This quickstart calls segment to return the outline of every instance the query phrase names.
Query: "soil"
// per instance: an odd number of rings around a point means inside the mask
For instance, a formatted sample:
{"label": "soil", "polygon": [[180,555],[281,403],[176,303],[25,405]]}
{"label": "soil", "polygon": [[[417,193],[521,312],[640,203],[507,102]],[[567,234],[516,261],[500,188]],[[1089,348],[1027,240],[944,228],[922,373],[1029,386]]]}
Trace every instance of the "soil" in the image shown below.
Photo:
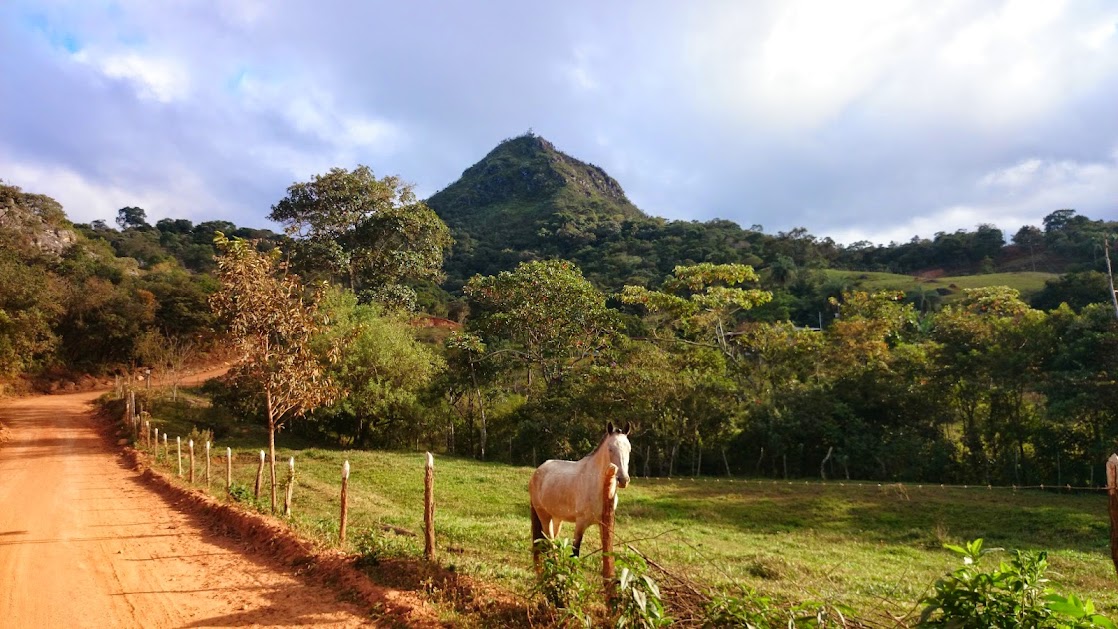
{"label": "soil", "polygon": [[[0,420],[8,427],[0,451],[0,626],[26,627],[292,627],[310,625],[335,627],[435,625],[429,610],[407,593],[353,581],[342,558],[332,563],[307,556],[303,549],[287,550],[318,566],[293,566],[268,526],[257,526],[249,516],[162,480],[137,462],[135,453],[118,451],[99,431],[90,406],[98,391],[8,400],[0,403]],[[324,578],[323,573],[336,568],[339,579]],[[339,591],[348,592],[346,601],[340,598]],[[217,373],[198,374],[200,380]]]}

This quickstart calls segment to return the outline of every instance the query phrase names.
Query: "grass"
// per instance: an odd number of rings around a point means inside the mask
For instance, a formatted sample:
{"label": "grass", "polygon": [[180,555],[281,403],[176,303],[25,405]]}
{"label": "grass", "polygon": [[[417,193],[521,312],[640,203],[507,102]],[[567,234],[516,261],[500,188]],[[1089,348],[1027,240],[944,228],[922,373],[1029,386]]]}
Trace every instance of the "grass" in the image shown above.
{"label": "grass", "polygon": [[[617,514],[617,539],[631,544],[671,572],[708,587],[730,589],[744,585],[784,602],[811,600],[848,604],[864,617],[883,620],[886,613],[908,614],[938,578],[959,564],[941,545],[983,537],[989,547],[1048,550],[1055,589],[1092,598],[1104,613],[1118,616],[1118,597],[1110,558],[1106,496],[1100,493],[1061,493],[994,489],[865,483],[740,479],[636,479],[622,492]],[[316,448],[281,433],[279,461],[294,455],[298,472],[292,527],[327,546],[336,543],[341,462],[351,461],[349,551],[363,531],[370,531],[379,553],[389,557],[419,558],[423,538],[387,532],[384,525],[418,533],[422,531],[423,453]],[[473,576],[517,597],[527,597],[534,582],[530,556],[526,490],[531,468],[438,455],[436,465],[436,530],[441,563],[450,569]],[[265,432],[256,426],[222,424],[214,453],[222,456],[227,445],[235,449],[234,483],[251,489]],[[211,415],[202,399],[188,394],[178,403],[156,404],[154,423],[172,436],[185,433]],[[213,492],[224,495],[224,460],[215,455]],[[598,549],[598,529],[591,529],[583,546],[585,555]],[[386,572],[375,575],[389,585],[407,586]],[[287,466],[279,466],[281,507]],[[600,555],[591,554],[589,570],[598,571]],[[658,574],[661,584],[672,586],[671,579]]]}
{"label": "grass", "polygon": [[1058,277],[1057,274],[1041,272],[1018,272],[942,277],[930,279],[923,279],[913,276],[879,272],[869,272],[830,270],[824,270],[828,278],[854,282],[858,288],[871,291],[884,290],[897,290],[906,292],[920,290],[927,292],[940,290],[947,293],[943,298],[948,302],[961,298],[964,289],[991,286],[1006,286],[1018,290],[1023,298],[1027,298],[1043,289],[1047,281]]}

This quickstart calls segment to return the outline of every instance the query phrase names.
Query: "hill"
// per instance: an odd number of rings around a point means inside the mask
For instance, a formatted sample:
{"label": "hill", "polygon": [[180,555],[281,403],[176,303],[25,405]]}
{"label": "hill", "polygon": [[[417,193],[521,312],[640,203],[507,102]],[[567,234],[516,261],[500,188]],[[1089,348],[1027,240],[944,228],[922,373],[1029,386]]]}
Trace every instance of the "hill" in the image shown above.
{"label": "hill", "polygon": [[[545,139],[531,133],[504,141],[462,174],[461,178],[429,198],[428,205],[449,225],[456,243],[445,264],[447,280],[442,287],[454,294],[474,274],[492,275],[530,259],[562,258],[574,261],[603,290],[616,291],[626,284],[650,286],[658,283],[677,266],[704,262],[750,264],[760,271],[764,288],[786,294],[756,316],[814,321],[831,296],[849,288],[902,290],[910,299],[934,307],[966,288],[1004,284],[1057,305],[1069,288],[1051,285],[1064,273],[1095,273],[1105,270],[1099,253],[1103,235],[1118,228],[1118,223],[1090,219],[1067,209],[1056,210],[1044,220],[1044,229],[1024,225],[1009,238],[1000,228],[987,224],[900,243],[839,245],[829,238],[817,238],[803,228],[768,235],[756,227],[746,230],[730,220],[672,221],[649,216],[631,203],[620,184],[601,168],[565,154]],[[1083,284],[1096,288],[1098,277],[1091,275]],[[1076,296],[1078,306],[1097,299]],[[1108,300],[1102,290],[1096,301]]]}
{"label": "hill", "polygon": [[616,290],[626,283],[645,284],[659,280],[677,264],[708,261],[723,262],[760,262],[760,258],[750,256],[764,238],[761,233],[745,231],[731,221],[675,222],[647,216],[628,199],[620,184],[601,168],[569,156],[543,138],[531,133],[504,141],[478,162],[463,172],[462,177],[427,200],[428,205],[448,224],[457,243],[446,262],[447,288],[454,293],[474,274],[491,274],[514,267],[521,260],[561,257],[577,262],[591,279],[608,290]]}

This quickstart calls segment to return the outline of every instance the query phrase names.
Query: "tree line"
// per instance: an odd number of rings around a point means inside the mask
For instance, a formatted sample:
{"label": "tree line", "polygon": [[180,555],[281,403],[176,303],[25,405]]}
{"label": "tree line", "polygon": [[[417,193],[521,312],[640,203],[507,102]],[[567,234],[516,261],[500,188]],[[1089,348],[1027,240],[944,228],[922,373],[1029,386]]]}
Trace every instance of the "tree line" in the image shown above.
{"label": "tree line", "polygon": [[[970,289],[961,300],[924,310],[903,294],[858,292],[810,280],[797,261],[819,249],[808,234],[783,235],[787,252],[756,263],[687,260],[663,276],[605,290],[571,260],[527,260],[507,269],[470,277],[455,297],[460,321],[431,320],[415,310],[436,292],[451,237],[444,223],[397,178],[338,169],[292,186],[271,211],[286,233],[239,229],[230,223],[164,220],[149,226],[142,208],[122,208],[116,230],[102,224],[70,226],[54,200],[4,185],[2,201],[38,217],[53,230],[73,229],[77,242],[60,253],[43,251],[24,230],[0,229],[0,362],[6,375],[65,368],[93,371],[169,359],[161,348],[191,344],[201,351],[232,332],[238,350],[251,357],[245,317],[268,306],[285,315],[257,317],[259,346],[296,352],[260,354],[210,389],[215,400],[244,418],[354,447],[430,447],[461,455],[526,464],[586,454],[607,420],[633,422],[635,474],[718,474],[1016,484],[1098,484],[1105,454],[1114,448],[1118,328],[1106,291],[1072,273],[1060,280],[1076,303],[1028,304],[1011,288]],[[1065,248],[1100,224],[1065,212],[1048,218],[1037,242],[1023,235],[1018,246]],[[829,314],[822,326],[796,326],[787,315],[804,294]],[[266,383],[308,377],[280,405]]]}

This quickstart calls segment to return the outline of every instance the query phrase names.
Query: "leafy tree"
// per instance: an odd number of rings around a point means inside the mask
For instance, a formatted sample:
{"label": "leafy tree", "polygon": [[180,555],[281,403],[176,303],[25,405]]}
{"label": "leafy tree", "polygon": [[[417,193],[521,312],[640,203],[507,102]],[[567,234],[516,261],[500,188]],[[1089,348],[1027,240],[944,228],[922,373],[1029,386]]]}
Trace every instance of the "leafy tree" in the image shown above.
{"label": "leafy tree", "polygon": [[624,303],[644,306],[651,313],[666,316],[666,323],[686,336],[697,337],[712,343],[727,355],[731,355],[730,333],[737,313],[764,304],[772,299],[772,294],[763,290],[738,288],[740,284],[759,281],[752,267],[744,265],[704,263],[690,266],[677,266],[658,291],[636,286],[625,286],[620,297]]}
{"label": "leafy tree", "polygon": [[[336,387],[311,344],[323,330],[318,293],[307,298],[297,277],[287,273],[278,251],[259,253],[252,242],[238,239],[230,240],[219,232],[214,241],[221,254],[216,268],[222,288],[211,297],[211,304],[216,314],[227,323],[233,347],[240,353],[240,363],[232,370],[234,378],[243,378],[258,385],[262,390],[268,430],[271,474],[271,507],[275,512],[277,482],[276,471],[275,434],[288,420],[334,400],[337,395]],[[337,346],[326,348],[327,357],[336,358]]]}
{"label": "leafy tree", "polygon": [[346,276],[351,291],[367,290],[377,297],[399,292],[399,284],[407,280],[436,279],[440,274],[444,250],[452,243],[446,226],[426,204],[416,199],[412,186],[391,175],[377,180],[370,168],[361,164],[351,172],[337,167],[306,182],[294,183],[288,189],[286,197],[273,206],[268,218],[284,224],[286,233],[302,240],[305,252],[320,270]]}
{"label": "leafy tree", "polygon": [[477,326],[488,335],[513,342],[513,346],[507,350],[519,358],[529,375],[538,372],[547,386],[558,381],[575,365],[591,359],[610,345],[618,324],[616,313],[605,305],[605,296],[594,287],[574,264],[561,260],[524,262],[513,271],[502,272],[496,276],[476,276],[465,286],[464,293],[482,307]]}
{"label": "leafy tree", "polygon": [[133,229],[149,229],[152,227],[148,224],[145,210],[138,207],[125,207],[119,209],[115,220],[117,224],[122,230]]}
{"label": "leafy tree", "polygon": [[47,359],[58,343],[54,327],[62,312],[59,298],[62,288],[60,280],[40,267],[27,264],[9,250],[0,247],[0,375],[11,376],[18,374]]}
{"label": "leafy tree", "polygon": [[345,443],[363,446],[397,447],[424,432],[424,418],[431,414],[424,412],[422,394],[446,363],[430,346],[417,341],[413,328],[402,315],[389,313],[377,304],[359,304],[352,292],[334,289],[325,294],[321,311],[331,320],[331,327],[314,343],[319,353],[328,353],[331,347],[345,345],[345,350],[327,370],[327,375],[346,393],[332,404],[315,410],[311,417],[321,428],[338,436]]}

